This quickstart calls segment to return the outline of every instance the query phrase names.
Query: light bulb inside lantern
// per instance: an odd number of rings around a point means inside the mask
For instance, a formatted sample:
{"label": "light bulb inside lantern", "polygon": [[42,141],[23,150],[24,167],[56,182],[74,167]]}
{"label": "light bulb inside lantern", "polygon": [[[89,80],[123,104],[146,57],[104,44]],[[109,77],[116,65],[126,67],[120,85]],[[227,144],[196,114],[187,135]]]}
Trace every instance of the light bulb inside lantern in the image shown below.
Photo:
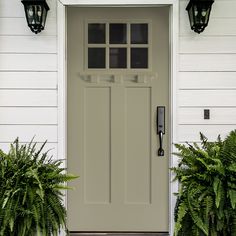
{"label": "light bulb inside lantern", "polygon": [[41,6],[39,6],[37,12],[37,14],[40,18],[42,14],[42,11]]}
{"label": "light bulb inside lantern", "polygon": [[206,15],[206,10],[203,10],[201,14],[204,18]]}
{"label": "light bulb inside lantern", "polygon": [[28,14],[31,18],[33,15],[33,11],[32,6],[30,9],[29,7]]}

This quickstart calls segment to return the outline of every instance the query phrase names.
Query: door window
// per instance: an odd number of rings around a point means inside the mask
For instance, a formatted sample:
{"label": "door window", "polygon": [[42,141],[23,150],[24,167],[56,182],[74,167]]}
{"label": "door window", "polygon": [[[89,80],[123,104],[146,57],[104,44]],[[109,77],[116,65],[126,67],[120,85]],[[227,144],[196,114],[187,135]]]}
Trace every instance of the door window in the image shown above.
{"label": "door window", "polygon": [[93,24],[88,24],[88,43],[91,44],[104,44],[106,40],[105,37],[105,24],[99,24],[95,23]]}
{"label": "door window", "polygon": [[109,24],[109,43],[112,44],[126,44],[127,42],[127,24],[113,23],[111,24]]}
{"label": "door window", "polygon": [[131,24],[131,44],[148,44],[148,24],[144,23],[140,24],[138,24],[134,23],[136,24]]}
{"label": "door window", "polygon": [[150,54],[149,29],[150,23],[144,22],[146,23],[115,23],[117,22],[111,23],[105,22],[99,23],[95,23],[87,23],[86,32],[87,30],[86,49],[87,56],[86,67],[88,69],[146,69],[150,69]]}

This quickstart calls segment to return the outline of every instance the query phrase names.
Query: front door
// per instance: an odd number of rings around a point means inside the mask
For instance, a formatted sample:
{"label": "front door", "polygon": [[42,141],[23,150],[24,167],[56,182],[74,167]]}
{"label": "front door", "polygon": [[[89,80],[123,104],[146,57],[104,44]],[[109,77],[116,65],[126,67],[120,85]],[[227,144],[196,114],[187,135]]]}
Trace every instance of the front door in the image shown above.
{"label": "front door", "polygon": [[[95,231],[164,232],[168,232],[168,151],[169,129],[168,125],[169,69],[169,32],[168,25],[169,11],[168,7],[150,8],[91,8],[67,7],[68,51],[67,57],[68,65],[68,169],[70,173],[78,174],[81,178],[71,183],[76,189],[68,191],[68,222],[70,231]],[[160,144],[157,134],[156,119],[158,106],[165,106],[165,133],[163,142],[164,156],[158,156],[158,151]]]}

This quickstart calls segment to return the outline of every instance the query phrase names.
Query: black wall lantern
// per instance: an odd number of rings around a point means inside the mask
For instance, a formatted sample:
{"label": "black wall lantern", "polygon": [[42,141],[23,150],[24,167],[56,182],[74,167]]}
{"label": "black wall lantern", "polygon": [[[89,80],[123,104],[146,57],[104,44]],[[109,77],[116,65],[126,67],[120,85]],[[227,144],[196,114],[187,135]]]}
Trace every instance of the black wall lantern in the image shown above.
{"label": "black wall lantern", "polygon": [[25,13],[28,25],[32,32],[33,32],[36,34],[40,32],[44,29],[47,15],[47,11],[49,10],[49,6],[47,4],[45,0],[22,0],[21,2],[23,3],[25,11]]}
{"label": "black wall lantern", "polygon": [[195,31],[196,33],[200,33],[204,31],[205,28],[208,24],[209,19],[210,15],[211,7],[214,1],[215,0],[190,0],[190,1],[187,6],[186,9],[188,12],[190,23],[191,29]]}

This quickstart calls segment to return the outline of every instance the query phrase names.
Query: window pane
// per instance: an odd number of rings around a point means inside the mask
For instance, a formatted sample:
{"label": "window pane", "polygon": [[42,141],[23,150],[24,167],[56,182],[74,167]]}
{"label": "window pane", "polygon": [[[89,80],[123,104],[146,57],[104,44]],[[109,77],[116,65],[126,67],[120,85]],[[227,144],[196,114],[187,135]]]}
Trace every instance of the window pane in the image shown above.
{"label": "window pane", "polygon": [[127,41],[127,28],[126,24],[120,24],[116,23],[114,24],[110,24],[109,27],[109,43],[112,44],[125,44]]}
{"label": "window pane", "polygon": [[110,68],[126,68],[127,66],[127,49],[125,48],[110,48]]}
{"label": "window pane", "polygon": [[93,24],[88,24],[88,43],[103,44],[105,43],[105,24],[97,24],[91,23]]}
{"label": "window pane", "polygon": [[88,48],[88,68],[105,68],[105,48]]}
{"label": "window pane", "polygon": [[131,48],[131,68],[148,68],[148,49],[146,48]]}
{"label": "window pane", "polygon": [[134,44],[147,44],[148,42],[148,24],[144,24],[145,23],[141,24],[131,24],[131,43]]}

